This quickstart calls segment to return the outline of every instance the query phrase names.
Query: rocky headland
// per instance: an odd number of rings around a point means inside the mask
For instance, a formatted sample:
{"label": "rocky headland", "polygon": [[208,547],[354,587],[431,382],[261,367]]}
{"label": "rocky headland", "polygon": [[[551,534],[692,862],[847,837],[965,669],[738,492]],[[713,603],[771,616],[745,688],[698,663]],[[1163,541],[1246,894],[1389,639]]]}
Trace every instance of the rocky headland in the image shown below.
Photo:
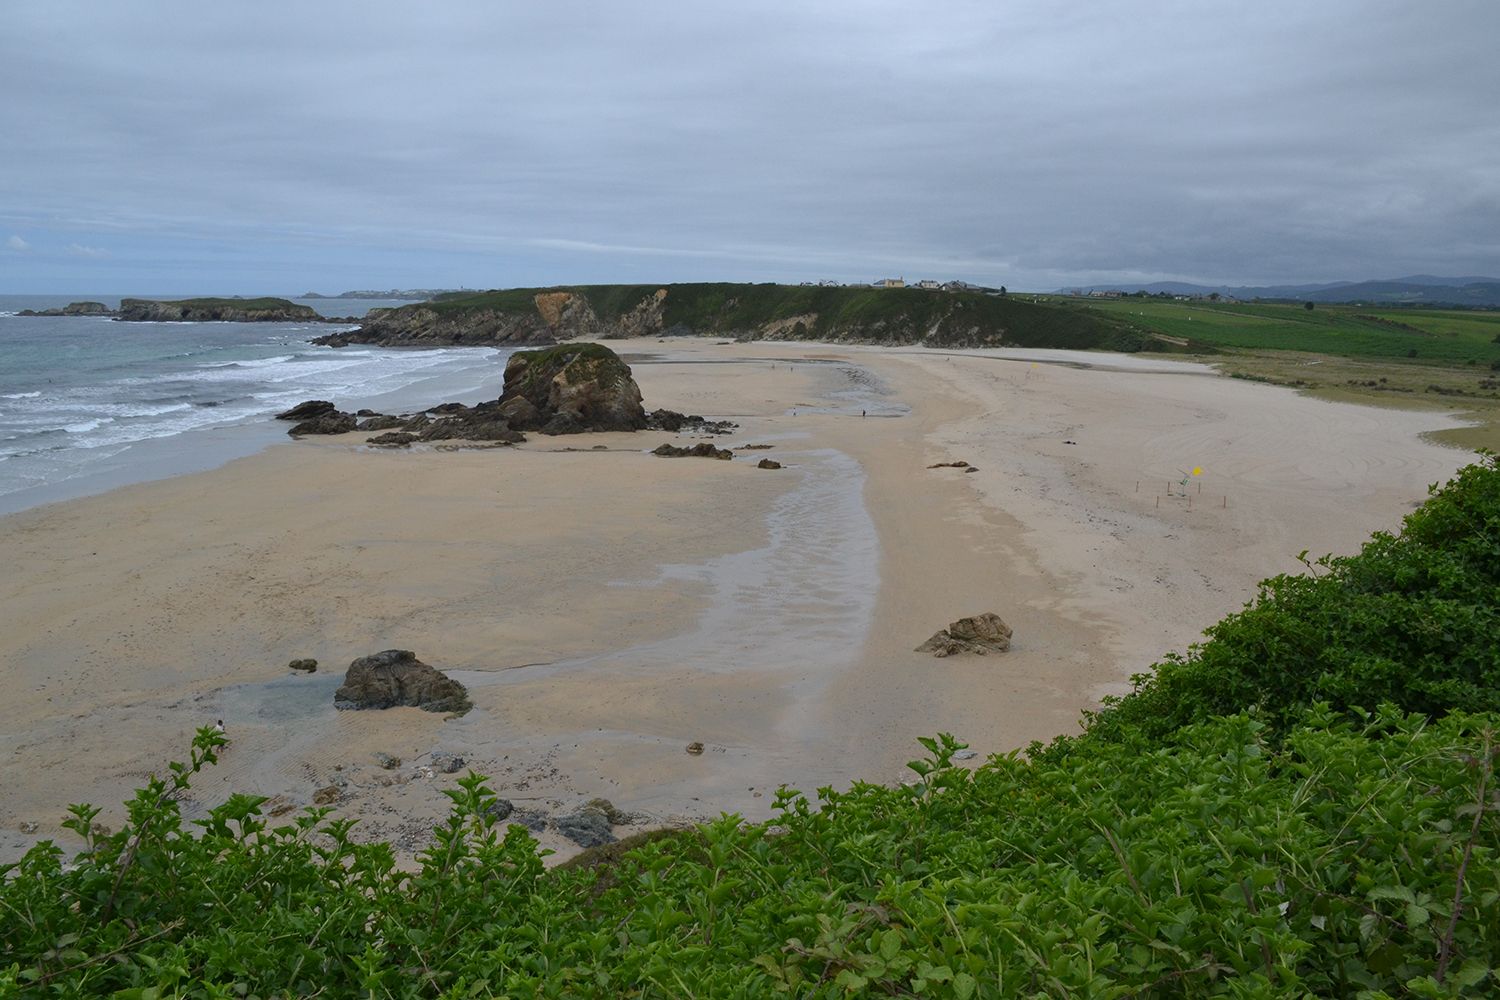
{"label": "rocky headland", "polygon": [[751,340],[795,340],[945,347],[1019,346],[1115,350],[1174,349],[1131,327],[1125,320],[1069,304],[1033,302],[1019,297],[972,291],[706,283],[655,285],[604,285],[502,290],[439,296],[431,301],[372,312],[356,330],[331,334],[314,342],[336,347],[357,343],[388,346],[537,345],[580,338],[603,339],[699,335]]}

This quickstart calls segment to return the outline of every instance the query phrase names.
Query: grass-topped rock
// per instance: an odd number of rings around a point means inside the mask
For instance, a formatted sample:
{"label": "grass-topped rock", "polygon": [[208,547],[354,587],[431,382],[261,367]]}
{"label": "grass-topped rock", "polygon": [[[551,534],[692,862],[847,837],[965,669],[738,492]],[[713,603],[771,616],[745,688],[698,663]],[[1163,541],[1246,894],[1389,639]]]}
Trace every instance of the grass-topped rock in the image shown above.
{"label": "grass-topped rock", "polygon": [[574,343],[514,354],[507,365],[499,410],[512,428],[552,434],[565,434],[589,431],[635,431],[648,426],[640,391],[628,367],[611,349],[594,343]]}

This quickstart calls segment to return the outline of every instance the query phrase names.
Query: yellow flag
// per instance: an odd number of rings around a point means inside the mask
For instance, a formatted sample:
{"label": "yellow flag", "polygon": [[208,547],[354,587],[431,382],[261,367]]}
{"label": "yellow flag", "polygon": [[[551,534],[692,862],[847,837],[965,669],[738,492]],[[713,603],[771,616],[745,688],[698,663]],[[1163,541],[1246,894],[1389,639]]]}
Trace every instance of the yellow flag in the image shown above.
{"label": "yellow flag", "polygon": [[1192,470],[1192,476],[1198,476],[1202,473],[1201,467],[1197,467],[1195,466]]}

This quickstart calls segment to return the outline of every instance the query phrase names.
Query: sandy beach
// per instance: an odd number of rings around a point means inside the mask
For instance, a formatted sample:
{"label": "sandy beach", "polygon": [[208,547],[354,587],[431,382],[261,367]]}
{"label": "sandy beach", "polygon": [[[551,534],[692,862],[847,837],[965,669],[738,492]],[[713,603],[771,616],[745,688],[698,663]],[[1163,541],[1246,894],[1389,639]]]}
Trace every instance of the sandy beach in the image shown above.
{"label": "sandy beach", "polygon": [[[518,807],[556,815],[600,795],[641,819],[615,833],[735,812],[764,819],[778,788],[901,781],[919,736],[951,731],[986,756],[1076,730],[1080,713],[1253,596],[1260,578],[1301,569],[1296,554],[1346,553],[1398,520],[1470,457],[1420,437],[1456,423],[1447,415],[1322,402],[1269,386],[1224,378],[1201,365],[1116,355],[1021,350],[954,352],[792,344],[612,341],[631,360],[647,404],[738,422],[719,445],[771,444],[727,462],[656,458],[646,452],[674,436],[658,432],[542,437],[509,449],[390,452],[363,448],[364,434],[278,445],[220,468],[0,517],[0,861],[44,837],[77,846],[58,825],[69,802],[93,801],[117,827],[123,799],[151,772],[184,755],[193,729],[223,717],[232,743],[186,804],[191,815],[240,790],[304,806],[319,787],[340,786],[339,813],[360,819],[359,834],[419,850],[456,777],[420,770],[434,750],[458,753]],[[413,709],[337,713],[331,698],[350,659],[387,648],[405,648],[469,685],[476,709],[456,721]],[[994,610],[1016,630],[1004,656],[935,658],[912,650],[953,618]],[[286,662],[306,656],[321,662],[315,675],[290,674]],[[402,757],[401,768],[382,770],[376,752]],[[576,851],[548,830],[544,846]],[[978,471],[929,466],[962,459]]]}

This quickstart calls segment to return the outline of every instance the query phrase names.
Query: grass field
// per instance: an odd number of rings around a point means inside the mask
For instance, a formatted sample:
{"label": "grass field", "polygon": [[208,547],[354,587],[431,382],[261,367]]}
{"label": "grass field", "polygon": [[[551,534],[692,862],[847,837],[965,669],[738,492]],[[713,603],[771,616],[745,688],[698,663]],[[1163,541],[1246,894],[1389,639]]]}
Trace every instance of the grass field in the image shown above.
{"label": "grass field", "polygon": [[1216,348],[1308,352],[1366,358],[1415,359],[1431,363],[1469,365],[1487,369],[1500,361],[1500,312],[1461,310],[1411,310],[1345,305],[1319,305],[1310,311],[1297,304],[1185,302],[1130,298],[1086,301],[1049,297],[1047,302],[1124,320],[1144,330]]}

